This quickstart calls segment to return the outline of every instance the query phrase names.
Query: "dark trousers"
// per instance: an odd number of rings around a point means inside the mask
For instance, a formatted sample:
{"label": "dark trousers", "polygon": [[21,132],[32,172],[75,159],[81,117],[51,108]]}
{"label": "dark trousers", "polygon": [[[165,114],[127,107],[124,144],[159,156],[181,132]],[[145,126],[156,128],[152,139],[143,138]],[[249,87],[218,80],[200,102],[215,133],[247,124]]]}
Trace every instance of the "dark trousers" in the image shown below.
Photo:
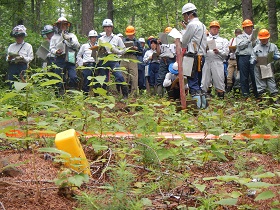
{"label": "dark trousers", "polygon": [[[8,80],[11,81],[17,81],[19,79],[22,74],[23,77],[24,73],[24,72],[27,68],[27,64],[25,63],[10,63],[8,69]],[[13,82],[9,82],[9,88],[12,89],[12,86]]]}
{"label": "dark trousers", "polygon": [[88,79],[89,76],[93,76],[94,69],[93,69],[96,65],[97,64],[93,62],[91,63],[85,63],[84,66],[89,67],[91,68],[89,68],[83,69],[82,73],[83,77],[83,85],[82,90],[86,93],[88,93],[90,88],[89,83],[90,85],[91,80]]}
{"label": "dark trousers", "polygon": [[256,98],[257,97],[258,97],[257,89],[255,79],[254,71],[254,67],[251,63],[250,65],[250,55],[240,55],[238,61],[238,65],[240,72],[240,82],[242,94],[244,97],[248,97],[250,93],[249,77],[249,75],[252,83],[253,92]]}
{"label": "dark trousers", "polygon": [[[59,56],[54,59],[53,63],[57,65],[59,68],[53,70],[54,72],[55,73],[62,77],[64,82],[66,82],[65,75],[62,75],[64,69],[68,72],[69,82],[68,84],[70,89],[74,89],[77,88],[78,80],[77,74],[76,73],[75,64],[70,63],[65,61],[65,57],[63,56]],[[59,87],[63,86],[61,85],[63,84],[59,84]]]}
{"label": "dark trousers", "polygon": [[167,73],[169,72],[168,68],[170,63],[175,62],[176,60],[176,58],[161,58],[160,60],[159,69],[158,76],[156,81],[156,85],[158,86],[161,85],[162,87],[163,83],[163,82]]}
{"label": "dark trousers", "polygon": [[159,63],[150,63],[149,66],[149,74],[150,76],[149,81],[150,87],[154,87],[156,84],[158,76],[159,68]]}

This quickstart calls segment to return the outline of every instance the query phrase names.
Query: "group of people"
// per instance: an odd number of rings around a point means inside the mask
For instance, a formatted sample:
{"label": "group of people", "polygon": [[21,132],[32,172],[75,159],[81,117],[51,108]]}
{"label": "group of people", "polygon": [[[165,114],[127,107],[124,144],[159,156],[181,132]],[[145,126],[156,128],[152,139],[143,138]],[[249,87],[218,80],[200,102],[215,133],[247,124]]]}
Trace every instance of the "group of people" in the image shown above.
{"label": "group of people", "polygon": [[[105,76],[104,84],[95,81],[94,86],[106,89],[111,73],[114,77],[117,89],[126,98],[130,95],[135,96],[145,89],[152,94],[162,97],[166,89],[170,97],[174,99],[179,99],[178,70],[178,63],[176,57],[176,43],[165,43],[159,38],[149,37],[147,41],[148,48],[145,48],[145,38],[135,39],[136,29],[132,26],[127,26],[124,39],[121,34],[115,35],[113,31],[114,26],[112,20],[106,19],[102,22],[103,31],[100,35],[93,29],[88,34],[88,42],[81,46],[75,34],[70,32],[71,23],[64,17],[60,17],[54,25],[46,25],[42,31],[42,35],[49,41],[49,51],[46,57],[47,65],[56,64],[57,68],[52,70],[66,80],[63,70],[67,70],[69,89],[77,88],[78,80],[76,66],[82,66],[83,84],[82,90],[87,94],[90,90],[91,76]],[[219,35],[220,25],[218,21],[212,21],[208,28],[199,20],[196,5],[187,2],[182,8],[183,19],[182,24],[181,38],[183,61],[181,65],[184,69],[191,69],[187,73],[183,70],[185,85],[185,92],[190,94],[192,98],[196,100],[198,108],[207,108],[207,94],[213,86],[218,97],[223,99],[225,94],[234,88],[234,82],[239,81],[242,95],[246,98],[250,96],[251,87],[255,97],[258,98],[268,89],[273,97],[279,93],[274,79],[272,61],[280,59],[280,54],[276,45],[269,42],[270,32],[265,29],[260,30],[256,36],[253,32],[253,23],[248,18],[242,22],[243,33],[241,29],[235,29],[235,37],[229,41]],[[24,41],[26,34],[26,28],[22,25],[17,25],[10,34],[16,39],[16,43],[11,44],[8,49],[7,59],[9,63],[8,80],[12,81],[22,76],[22,72],[27,69],[27,65],[34,58],[32,46]],[[57,94],[63,94],[63,83],[59,83]],[[164,33],[169,34],[173,28],[166,26]],[[105,56],[112,56],[106,62],[103,61]]]}

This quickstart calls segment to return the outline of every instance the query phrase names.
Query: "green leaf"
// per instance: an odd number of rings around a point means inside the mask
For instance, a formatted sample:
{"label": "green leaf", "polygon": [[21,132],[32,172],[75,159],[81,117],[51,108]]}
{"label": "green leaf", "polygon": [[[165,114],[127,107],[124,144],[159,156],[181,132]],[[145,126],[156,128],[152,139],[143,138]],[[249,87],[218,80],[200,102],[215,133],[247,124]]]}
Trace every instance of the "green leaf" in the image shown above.
{"label": "green leaf", "polygon": [[30,83],[16,82],[14,82],[14,86],[17,91],[19,91],[23,89],[29,85],[30,85]]}
{"label": "green leaf", "polygon": [[41,152],[54,153],[56,153],[61,155],[65,155],[63,156],[70,158],[71,156],[72,155],[64,151],[60,150],[56,148],[41,148],[37,151]]}
{"label": "green leaf", "polygon": [[254,177],[259,178],[271,178],[275,176],[275,174],[271,172],[267,172],[259,175],[255,175]]}
{"label": "green leaf", "polygon": [[225,161],[229,161],[228,160],[223,153],[222,153],[218,150],[214,144],[212,144],[211,147],[212,153],[216,155],[219,159],[221,159]]}
{"label": "green leaf", "polygon": [[259,194],[255,199],[255,201],[264,200],[269,199],[275,197],[275,195],[272,191],[268,190],[269,191],[265,191]]}
{"label": "green leaf", "polygon": [[194,184],[194,185],[200,192],[204,192],[205,191],[206,185]]}
{"label": "green leaf", "polygon": [[69,183],[70,183],[78,187],[80,187],[84,182],[88,182],[89,178],[88,179],[88,175],[82,174],[76,174],[75,176],[71,177],[68,178]]}
{"label": "green leaf", "polygon": [[233,191],[230,195],[230,197],[235,198],[237,198],[243,194],[237,191]]}
{"label": "green leaf", "polygon": [[152,206],[152,201],[150,199],[146,198],[142,198],[141,201],[144,206]]}
{"label": "green leaf", "polygon": [[10,93],[6,93],[2,99],[1,97],[1,102],[8,99],[12,98],[18,95],[18,93],[12,92],[8,92]]}
{"label": "green leaf", "polygon": [[92,146],[95,152],[103,151],[108,149],[108,146],[104,145],[94,144],[92,144]]}
{"label": "green leaf", "polygon": [[227,199],[223,199],[219,201],[215,202],[216,204],[223,205],[236,205],[238,200],[237,198],[229,198]]}
{"label": "green leaf", "polygon": [[276,186],[273,184],[272,184],[264,182],[252,182],[244,184],[249,188],[267,188],[272,186]]}
{"label": "green leaf", "polygon": [[39,85],[43,87],[45,86],[48,86],[59,83],[60,82],[62,81],[60,80],[49,80],[44,82],[43,82]]}

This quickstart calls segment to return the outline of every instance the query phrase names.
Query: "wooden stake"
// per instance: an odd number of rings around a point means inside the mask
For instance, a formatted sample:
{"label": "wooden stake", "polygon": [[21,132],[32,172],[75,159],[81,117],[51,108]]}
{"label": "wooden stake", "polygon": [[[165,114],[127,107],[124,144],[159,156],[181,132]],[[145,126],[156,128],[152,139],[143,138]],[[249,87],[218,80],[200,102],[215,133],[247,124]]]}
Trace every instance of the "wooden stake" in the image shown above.
{"label": "wooden stake", "polygon": [[182,65],[182,56],[181,43],[179,38],[178,37],[175,41],[176,47],[176,60],[178,64],[179,81],[180,93],[180,97],[181,105],[183,110],[186,109],[186,99],[185,88],[183,72]]}

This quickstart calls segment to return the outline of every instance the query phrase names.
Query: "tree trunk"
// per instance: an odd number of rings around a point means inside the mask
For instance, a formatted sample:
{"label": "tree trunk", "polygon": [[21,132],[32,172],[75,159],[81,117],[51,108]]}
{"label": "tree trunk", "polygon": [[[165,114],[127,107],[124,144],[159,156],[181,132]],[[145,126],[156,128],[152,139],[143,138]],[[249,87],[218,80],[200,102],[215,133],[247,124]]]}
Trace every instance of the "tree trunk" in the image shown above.
{"label": "tree trunk", "polygon": [[34,29],[37,33],[38,32],[40,31],[41,19],[40,21],[41,6],[41,0],[36,0],[35,9],[35,20],[36,18],[35,22]]}
{"label": "tree trunk", "polygon": [[111,19],[113,22],[113,0],[107,0],[107,18]]}
{"label": "tree trunk", "polygon": [[268,3],[268,20],[269,24],[270,38],[271,42],[274,42],[278,40],[278,35],[277,18],[276,1],[277,0],[268,0],[267,5]]}
{"label": "tree trunk", "polygon": [[253,21],[253,13],[252,0],[242,0],[242,14],[243,20],[247,19],[251,19],[249,20]]}
{"label": "tree trunk", "polygon": [[82,3],[82,16],[81,33],[84,35],[88,35],[88,32],[91,30],[93,30],[93,26],[94,8],[94,0],[83,0]]}

